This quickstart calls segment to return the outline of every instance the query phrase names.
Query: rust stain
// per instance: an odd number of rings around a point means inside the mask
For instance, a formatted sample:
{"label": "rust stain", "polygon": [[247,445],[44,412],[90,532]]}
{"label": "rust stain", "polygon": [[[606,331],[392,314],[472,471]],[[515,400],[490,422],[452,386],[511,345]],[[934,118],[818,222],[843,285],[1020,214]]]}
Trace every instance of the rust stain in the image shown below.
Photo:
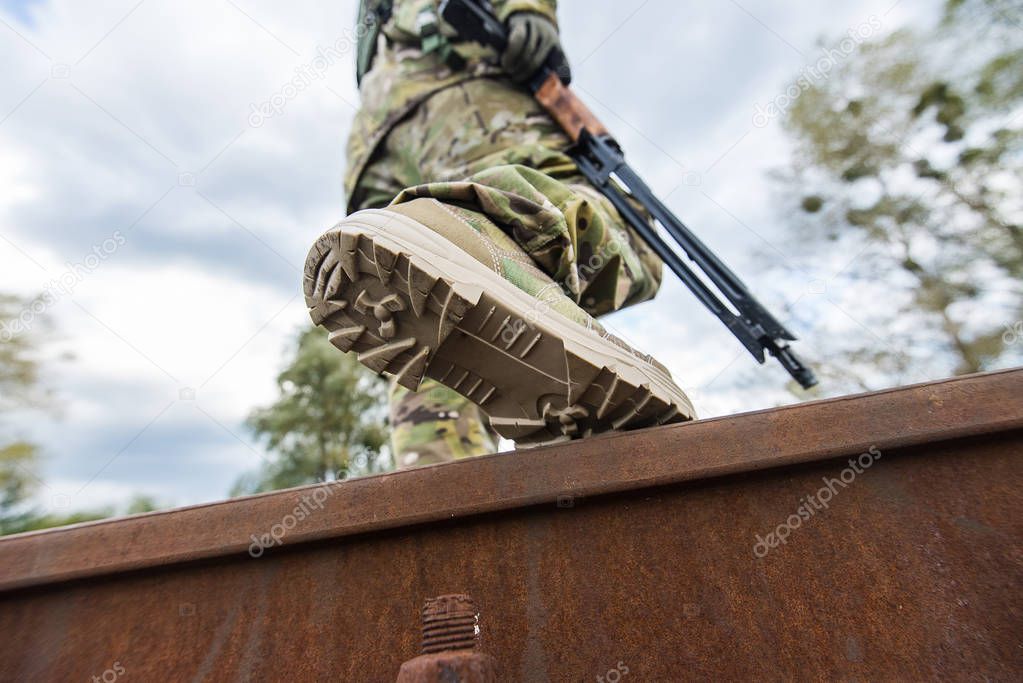
{"label": "rust stain", "polygon": [[[1012,371],[675,427],[630,433],[339,484],[306,533],[254,559],[246,551],[252,529],[269,528],[307,492],[291,491],[221,504],[0,540],[0,627],[6,639],[0,654],[0,679],[89,680],[117,661],[137,680],[391,681],[418,649],[416,601],[463,590],[484,607],[485,658],[465,629],[476,617],[460,598],[434,604],[455,620],[429,627],[427,642],[460,646],[418,660],[439,679],[485,674],[496,661],[507,680],[594,680],[615,670],[627,682],[707,679],[826,680],[1023,679],[1023,399],[1023,372]],[[874,443],[885,456],[839,493],[832,503],[763,557],[754,555],[756,536],[786,521],[803,498]],[[939,396],[944,406],[936,412],[927,396]]]}

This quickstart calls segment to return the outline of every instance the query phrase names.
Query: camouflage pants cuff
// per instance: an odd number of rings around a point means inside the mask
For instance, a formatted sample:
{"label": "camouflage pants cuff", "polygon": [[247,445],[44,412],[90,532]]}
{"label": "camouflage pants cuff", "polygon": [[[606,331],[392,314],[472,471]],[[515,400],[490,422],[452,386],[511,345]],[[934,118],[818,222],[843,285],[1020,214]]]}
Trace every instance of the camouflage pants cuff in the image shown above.
{"label": "camouflage pants cuff", "polygon": [[490,431],[486,417],[475,404],[434,380],[425,379],[418,392],[412,392],[392,382],[390,397],[392,431],[391,440],[397,468],[402,468],[441,463],[496,452],[498,437]]}

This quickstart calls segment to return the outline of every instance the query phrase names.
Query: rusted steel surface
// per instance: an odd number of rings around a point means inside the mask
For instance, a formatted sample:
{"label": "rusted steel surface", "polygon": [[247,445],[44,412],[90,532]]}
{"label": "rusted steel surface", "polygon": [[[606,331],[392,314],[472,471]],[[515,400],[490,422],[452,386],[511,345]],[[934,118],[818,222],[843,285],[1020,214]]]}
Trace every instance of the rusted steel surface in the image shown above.
{"label": "rusted steel surface", "polygon": [[563,497],[586,497],[861,453],[872,445],[886,449],[1023,428],[1023,368],[642,431],[601,436],[569,445],[534,449],[355,480],[326,487],[306,487],[218,503],[0,539],[0,591],[40,584],[194,560],[246,554],[267,527],[299,509],[317,510],[288,532],[286,543],[292,545],[556,502]]}
{"label": "rusted steel surface", "polygon": [[488,619],[480,647],[500,663],[500,680],[533,681],[737,679],[1018,680],[1023,676],[1023,400],[1023,372],[1013,371],[509,454],[338,485],[282,541],[251,558],[247,547],[315,491],[310,489],[0,541],[0,572],[7,590],[0,595],[0,680],[88,680],[118,666],[138,680],[297,680],[394,681],[402,663],[418,653],[418,607],[427,596],[470,593]]}

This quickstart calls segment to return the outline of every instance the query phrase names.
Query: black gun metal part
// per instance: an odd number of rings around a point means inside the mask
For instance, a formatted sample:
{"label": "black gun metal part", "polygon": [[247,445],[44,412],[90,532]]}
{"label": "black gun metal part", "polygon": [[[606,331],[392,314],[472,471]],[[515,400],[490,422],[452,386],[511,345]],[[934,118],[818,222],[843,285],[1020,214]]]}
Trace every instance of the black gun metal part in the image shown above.
{"label": "black gun metal part", "polygon": [[[699,300],[707,308],[731,331],[759,363],[764,363],[767,354],[776,358],[790,375],[806,390],[818,383],[813,371],[801,362],[787,343],[797,338],[765,308],[759,302],[741,280],[659,199],[642,179],[627,163],[618,143],[610,135],[595,135],[584,129],[568,152],[586,178],[605,195],[627,222]],[[497,19],[488,0],[443,0],[440,9],[442,18],[458,31],[462,39],[481,43],[502,51],[507,42],[505,26]],[[656,228],[629,201],[630,197],[643,206],[674,240],[703,277],[662,239]],[[557,67],[557,56],[553,55],[525,85],[535,93],[552,73],[561,74]]]}

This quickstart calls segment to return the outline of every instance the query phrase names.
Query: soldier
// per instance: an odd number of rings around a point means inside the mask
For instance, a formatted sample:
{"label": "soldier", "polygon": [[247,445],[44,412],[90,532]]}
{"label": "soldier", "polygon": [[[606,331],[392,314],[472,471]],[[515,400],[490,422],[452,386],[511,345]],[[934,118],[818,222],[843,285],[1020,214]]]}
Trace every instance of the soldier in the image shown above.
{"label": "soldier", "polygon": [[495,452],[493,432],[524,445],[692,419],[692,406],[663,366],[607,332],[593,317],[653,298],[660,284],[661,263],[626,226],[614,207],[584,179],[565,152],[569,140],[521,86],[560,44],[554,0],[495,0],[493,9],[509,30],[508,48],[501,55],[476,43],[457,42],[455,31],[438,19],[438,0],[361,0],[358,75],[362,103],[348,141],[345,187],[350,215],[314,243],[306,263],[305,295],[314,322],[328,329],[334,346],[355,353],[369,369],[394,375],[391,406],[393,452],[400,468]]}

